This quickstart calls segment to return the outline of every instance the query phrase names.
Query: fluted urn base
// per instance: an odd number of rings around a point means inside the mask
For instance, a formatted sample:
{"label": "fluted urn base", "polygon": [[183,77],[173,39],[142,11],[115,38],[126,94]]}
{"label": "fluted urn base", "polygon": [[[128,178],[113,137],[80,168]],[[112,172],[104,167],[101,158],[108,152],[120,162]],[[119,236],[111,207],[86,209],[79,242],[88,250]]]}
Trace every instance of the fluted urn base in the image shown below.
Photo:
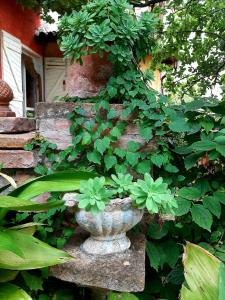
{"label": "fluted urn base", "polygon": [[129,248],[131,244],[129,239],[127,238],[126,233],[138,223],[139,223],[142,218],[143,214],[143,210],[140,210],[132,206],[132,202],[130,198],[125,198],[123,199],[117,199],[111,200],[109,204],[106,206],[105,210],[95,215],[82,209],[76,211],[76,219],[79,225],[90,233],[90,237],[85,241],[81,247],[83,251],[89,254],[96,255],[106,255],[118,253],[123,252]]}
{"label": "fluted urn base", "polygon": [[90,237],[83,243],[81,247],[83,251],[84,251],[88,254],[97,255],[106,255],[124,252],[125,251],[130,248],[131,243],[129,239],[126,235],[127,234],[123,233],[117,235],[99,238],[94,237]]}

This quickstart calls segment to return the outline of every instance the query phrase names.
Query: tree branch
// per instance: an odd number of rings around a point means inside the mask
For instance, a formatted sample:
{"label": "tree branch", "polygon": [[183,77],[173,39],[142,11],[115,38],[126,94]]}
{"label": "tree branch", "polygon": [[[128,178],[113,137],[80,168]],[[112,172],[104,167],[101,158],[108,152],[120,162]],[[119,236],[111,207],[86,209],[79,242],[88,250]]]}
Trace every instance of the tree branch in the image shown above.
{"label": "tree branch", "polygon": [[139,7],[141,8],[150,6],[154,5],[158,3],[161,3],[166,1],[168,0],[150,0],[148,1],[144,2],[146,3],[138,3],[135,1],[130,1],[131,4],[135,7]]}

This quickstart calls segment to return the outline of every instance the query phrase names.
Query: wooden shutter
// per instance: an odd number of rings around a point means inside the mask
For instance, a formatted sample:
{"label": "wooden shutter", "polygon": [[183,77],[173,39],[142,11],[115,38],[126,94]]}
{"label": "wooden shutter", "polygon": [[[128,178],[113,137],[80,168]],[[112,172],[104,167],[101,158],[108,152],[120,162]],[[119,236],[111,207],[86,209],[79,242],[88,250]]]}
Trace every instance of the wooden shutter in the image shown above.
{"label": "wooden shutter", "polygon": [[61,58],[57,58],[51,57],[53,58],[45,58],[45,99],[47,102],[51,102],[64,96],[67,94],[67,90],[65,85],[66,81],[66,65],[65,61]]}
{"label": "wooden shutter", "polygon": [[16,112],[17,116],[23,116],[23,103],[22,80],[21,60],[22,50],[22,45],[19,39],[18,39],[6,32],[2,30],[2,78],[9,84],[13,91],[14,97],[13,102],[12,100],[10,104],[12,111]]}

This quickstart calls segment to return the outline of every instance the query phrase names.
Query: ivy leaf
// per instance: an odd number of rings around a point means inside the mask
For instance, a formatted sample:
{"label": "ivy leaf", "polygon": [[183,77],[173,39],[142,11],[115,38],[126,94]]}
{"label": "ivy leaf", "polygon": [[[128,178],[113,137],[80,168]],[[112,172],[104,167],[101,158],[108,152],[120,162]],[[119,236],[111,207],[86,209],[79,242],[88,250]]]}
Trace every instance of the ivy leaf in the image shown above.
{"label": "ivy leaf", "polygon": [[110,110],[107,115],[107,119],[110,119],[108,120],[113,119],[117,117],[117,111],[114,109],[110,109]]}
{"label": "ivy leaf", "polygon": [[176,173],[179,172],[179,169],[175,166],[171,164],[168,164],[164,166],[164,169],[168,172],[172,173]]}
{"label": "ivy leaf", "polygon": [[179,208],[174,208],[175,215],[178,216],[182,216],[188,213],[190,209],[191,205],[191,201],[189,201],[181,197],[180,197],[176,198],[177,203],[178,207]]}
{"label": "ivy leaf", "polygon": [[162,165],[168,161],[168,157],[163,154],[154,154],[152,155],[151,156],[151,160],[153,164],[160,168]]}
{"label": "ivy leaf", "polygon": [[183,187],[185,188],[181,188],[178,193],[178,196],[189,200],[196,200],[200,198],[201,196],[201,191],[198,189],[194,187]]}
{"label": "ivy leaf", "polygon": [[127,152],[126,157],[126,158],[128,162],[131,166],[135,166],[137,164],[140,157],[140,154],[139,153]]}
{"label": "ivy leaf", "polygon": [[132,152],[136,152],[141,146],[141,144],[137,142],[131,141],[129,141],[127,145],[128,146],[128,150]]}
{"label": "ivy leaf", "polygon": [[205,208],[206,208],[214,215],[218,218],[220,218],[221,212],[221,206],[219,200],[214,197],[210,196],[208,197],[203,200],[203,204]]}
{"label": "ivy leaf", "polygon": [[211,232],[211,228],[213,221],[212,215],[209,211],[209,210],[204,207],[203,205],[197,204],[195,205],[193,205],[191,209],[192,217],[193,221],[202,228],[203,228]]}
{"label": "ivy leaf", "polygon": [[152,132],[152,128],[150,127],[146,127],[144,128],[140,128],[139,130],[141,138],[142,136],[148,143],[153,137]]}
{"label": "ivy leaf", "polygon": [[160,258],[157,247],[151,242],[149,240],[146,245],[146,251],[149,258],[151,267],[155,269],[157,272],[160,265]]}
{"label": "ivy leaf", "polygon": [[92,151],[94,152],[88,152],[87,154],[87,158],[89,161],[100,165],[101,163],[101,155],[96,151]]}
{"label": "ivy leaf", "polygon": [[107,170],[111,169],[113,166],[117,164],[117,158],[113,155],[106,155],[104,158],[105,165]]}
{"label": "ivy leaf", "polygon": [[108,86],[107,90],[109,94],[110,98],[112,98],[116,96],[117,94],[117,89],[116,88],[112,86]]}
{"label": "ivy leaf", "polygon": [[213,122],[209,120],[207,121],[204,120],[200,122],[201,126],[204,128],[207,133],[212,130],[214,126],[214,122]]}
{"label": "ivy leaf", "polygon": [[115,154],[121,158],[124,158],[126,155],[126,151],[124,149],[120,148],[115,148],[114,151]]}
{"label": "ivy leaf", "polygon": [[145,161],[141,161],[140,164],[139,162],[136,168],[137,172],[138,172],[142,174],[149,173],[151,165],[151,161],[149,160],[143,160]]}
{"label": "ivy leaf", "polygon": [[207,141],[200,141],[196,142],[191,145],[192,149],[196,151],[208,151],[212,150],[216,148],[216,144],[215,142],[206,140]]}
{"label": "ivy leaf", "polygon": [[114,127],[110,132],[110,135],[119,139],[121,136],[121,132],[118,127]]}
{"label": "ivy leaf", "polygon": [[104,152],[108,149],[110,144],[110,140],[109,137],[105,137],[102,139],[97,139],[94,144],[94,148],[100,153],[101,153],[102,156]]}
{"label": "ivy leaf", "polygon": [[82,145],[89,145],[91,142],[91,135],[87,132],[85,132],[83,136],[82,143]]}

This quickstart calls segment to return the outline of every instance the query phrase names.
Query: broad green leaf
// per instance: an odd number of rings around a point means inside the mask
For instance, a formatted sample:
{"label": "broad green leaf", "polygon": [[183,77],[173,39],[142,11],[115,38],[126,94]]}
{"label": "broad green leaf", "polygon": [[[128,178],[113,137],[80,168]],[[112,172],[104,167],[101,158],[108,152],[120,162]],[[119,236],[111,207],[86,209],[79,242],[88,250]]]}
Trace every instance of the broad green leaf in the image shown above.
{"label": "broad green leaf", "polygon": [[14,280],[17,276],[19,272],[19,271],[10,270],[0,269],[0,283],[3,283]]}
{"label": "broad green leaf", "polygon": [[93,172],[86,172],[71,170],[64,172],[58,172],[53,174],[40,177],[37,178],[21,186],[9,194],[11,196],[26,200],[31,199],[37,196],[46,192],[65,192],[74,191],[79,189],[81,180],[87,180],[96,176]]}
{"label": "broad green leaf", "polygon": [[179,169],[175,166],[169,163],[170,164],[166,164],[164,167],[164,169],[168,172],[172,173],[176,173],[179,172]]}
{"label": "broad green leaf", "polygon": [[220,202],[220,203],[225,205],[225,192],[222,192],[218,191],[214,193],[213,196],[215,199],[216,197],[216,200]]}
{"label": "broad green leaf", "polygon": [[174,132],[185,132],[189,131],[190,128],[188,124],[184,118],[178,118],[176,119],[169,124],[169,128]]}
{"label": "broad green leaf", "polygon": [[4,284],[0,284],[0,299],[9,300],[32,300],[32,298],[23,290],[19,287],[15,285],[8,283]]}
{"label": "broad green leaf", "polygon": [[124,158],[126,155],[126,150],[125,150],[121,148],[115,148],[114,151],[115,154],[121,158]]}
{"label": "broad green leaf", "polygon": [[192,217],[193,221],[198,225],[203,228],[209,231],[209,232],[211,231],[211,227],[213,222],[213,219],[211,214],[208,209],[207,209],[202,205],[198,204],[194,204],[191,209]]}
{"label": "broad green leaf", "polygon": [[31,200],[24,200],[22,197],[21,199],[16,197],[8,196],[0,196],[0,208],[4,208],[8,210],[12,210],[29,211],[36,211],[47,210],[51,208],[56,208],[62,206],[64,203],[64,201],[58,200],[60,201],[55,201],[43,203],[39,203]]}
{"label": "broad green leaf", "polygon": [[168,161],[168,157],[163,154],[154,154],[152,155],[151,156],[151,160],[153,164],[160,168],[162,165]]}
{"label": "broad green leaf", "polygon": [[185,199],[181,197],[179,197],[176,199],[177,201],[178,208],[174,208],[175,215],[177,216],[181,216],[187,214],[190,210],[191,205],[191,201]]}
{"label": "broad green leaf", "polygon": [[216,150],[223,156],[225,157],[225,145],[223,145],[217,144],[216,146]]}
{"label": "broad green leaf", "polygon": [[[26,270],[30,269],[43,268],[49,266],[58,264],[63,263],[70,260],[72,258],[68,254],[52,247],[34,237],[16,230],[7,230],[6,232],[0,232],[0,240],[2,240],[3,233],[9,237],[8,249],[6,250],[0,248],[0,268],[4,269],[13,270]],[[22,257],[17,255],[12,252],[15,245],[22,254]]]}
{"label": "broad green leaf", "polygon": [[40,276],[34,275],[26,271],[22,271],[21,274],[26,284],[29,288],[32,291],[36,291],[43,290],[43,278]]}
{"label": "broad green leaf", "polygon": [[212,141],[204,140],[206,141],[200,141],[196,142],[191,145],[192,149],[196,151],[208,151],[212,150],[216,148],[216,143]]}
{"label": "broad green leaf", "polygon": [[211,300],[215,299],[222,300],[221,295],[224,294],[224,285],[220,284],[224,281],[224,275],[220,268],[222,264],[217,258],[210,253],[204,249],[195,244],[187,243],[184,254],[183,259],[184,268],[185,272],[185,277],[186,283],[182,285],[181,294],[181,300]]}
{"label": "broad green leaf", "polygon": [[225,144],[225,136],[223,135],[219,135],[221,136],[217,136],[214,140],[216,142],[220,144]]}
{"label": "broad green leaf", "polygon": [[203,200],[203,204],[205,208],[206,208],[214,215],[218,218],[220,218],[221,212],[221,207],[220,203],[217,198],[210,196],[208,197]]}
{"label": "broad green leaf", "polygon": [[197,163],[198,159],[202,156],[202,152],[198,153],[200,152],[196,153],[193,153],[184,158],[184,161],[185,167],[188,171],[190,169]]}
{"label": "broad green leaf", "polygon": [[122,293],[110,292],[110,293],[107,298],[107,300],[137,300],[140,299],[135,296],[135,295],[128,293]]}
{"label": "broad green leaf", "polygon": [[180,189],[178,193],[178,196],[189,200],[196,200],[200,198],[201,196],[201,191],[198,189],[194,187],[184,187]]}

